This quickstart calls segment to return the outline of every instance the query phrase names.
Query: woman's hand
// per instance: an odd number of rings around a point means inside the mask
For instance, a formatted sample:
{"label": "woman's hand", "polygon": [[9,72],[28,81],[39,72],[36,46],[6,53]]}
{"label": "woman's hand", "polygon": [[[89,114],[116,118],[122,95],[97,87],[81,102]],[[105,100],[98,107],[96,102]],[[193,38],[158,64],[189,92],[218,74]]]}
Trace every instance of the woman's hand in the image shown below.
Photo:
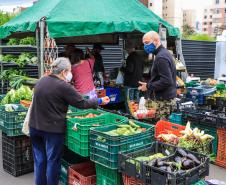
{"label": "woman's hand", "polygon": [[139,83],[140,87],[139,85],[138,90],[142,91],[144,91],[142,92],[147,91],[147,83],[144,82],[140,82],[139,80]]}
{"label": "woman's hand", "polygon": [[109,103],[110,101],[109,97],[107,96],[104,97],[100,99],[102,99],[102,104],[100,105],[105,105]]}

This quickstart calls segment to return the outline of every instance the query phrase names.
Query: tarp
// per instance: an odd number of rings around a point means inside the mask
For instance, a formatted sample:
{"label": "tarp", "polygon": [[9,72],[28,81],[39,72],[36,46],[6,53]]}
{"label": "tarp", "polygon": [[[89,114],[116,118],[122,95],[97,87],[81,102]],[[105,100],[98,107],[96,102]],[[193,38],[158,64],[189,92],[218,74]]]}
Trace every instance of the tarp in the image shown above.
{"label": "tarp", "polygon": [[0,38],[4,38],[16,32],[34,32],[37,26],[38,21],[45,16],[50,36],[50,37],[54,38],[67,37],[84,36],[114,33],[125,33],[137,31],[144,33],[151,30],[158,31],[160,23],[167,28],[168,34],[170,36],[179,36],[179,30],[168,23],[156,15],[137,0],[48,0],[50,1],[43,0],[39,0],[36,4],[23,12],[21,14],[4,25],[0,27]]}

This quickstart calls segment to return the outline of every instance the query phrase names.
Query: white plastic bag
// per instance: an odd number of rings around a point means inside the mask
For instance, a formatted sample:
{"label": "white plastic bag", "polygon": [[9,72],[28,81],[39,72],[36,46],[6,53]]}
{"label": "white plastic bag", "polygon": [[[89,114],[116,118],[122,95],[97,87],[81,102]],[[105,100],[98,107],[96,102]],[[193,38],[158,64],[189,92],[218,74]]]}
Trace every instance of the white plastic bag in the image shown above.
{"label": "white plastic bag", "polygon": [[22,133],[26,134],[25,135],[29,136],[29,124],[30,118],[31,110],[33,103],[33,98],[30,106],[28,109],[28,111],[25,118],[22,129]]}
{"label": "white plastic bag", "polygon": [[124,79],[123,75],[121,71],[119,71],[116,79],[116,84],[118,84],[119,85],[124,83]]}

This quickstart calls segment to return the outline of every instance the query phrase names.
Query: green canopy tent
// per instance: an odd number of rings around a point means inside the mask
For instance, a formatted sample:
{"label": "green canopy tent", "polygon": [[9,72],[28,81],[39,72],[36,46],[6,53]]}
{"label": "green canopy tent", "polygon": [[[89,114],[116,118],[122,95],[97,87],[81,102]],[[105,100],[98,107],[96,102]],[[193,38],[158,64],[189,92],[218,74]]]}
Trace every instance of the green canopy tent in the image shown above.
{"label": "green canopy tent", "polygon": [[11,34],[29,32],[34,32],[38,26],[38,22],[43,18],[45,18],[46,24],[51,38],[75,37],[117,33],[128,33],[137,31],[140,32],[146,32],[151,30],[158,31],[160,25],[166,28],[169,36],[175,37],[179,36],[179,31],[171,25],[156,15],[137,0],[52,0],[48,1],[44,0],[39,0],[38,2],[4,25],[0,27],[0,39],[10,36]]}
{"label": "green canopy tent", "polygon": [[36,32],[37,44],[37,50],[40,61],[39,71],[41,71],[40,76],[44,70],[43,64],[44,62],[44,38],[45,30],[48,30],[49,36],[50,38],[54,38],[58,43],[98,43],[117,43],[119,34],[143,33],[152,30],[158,32],[160,27],[165,27],[167,31],[168,36],[176,38],[179,36],[179,30],[168,23],[156,15],[137,0],[48,0],[50,1],[40,0],[38,2],[7,23],[0,27],[0,39],[11,37],[24,37],[24,35],[35,34]]}

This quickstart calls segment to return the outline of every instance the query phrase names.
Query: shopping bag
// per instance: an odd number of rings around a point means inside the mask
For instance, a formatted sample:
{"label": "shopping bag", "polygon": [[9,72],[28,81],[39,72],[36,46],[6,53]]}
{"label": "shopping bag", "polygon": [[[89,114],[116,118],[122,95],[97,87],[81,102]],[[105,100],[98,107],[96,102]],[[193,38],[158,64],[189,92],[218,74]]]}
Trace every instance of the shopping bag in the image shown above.
{"label": "shopping bag", "polygon": [[116,84],[119,84],[117,85],[122,84],[124,83],[124,79],[123,75],[121,71],[120,72],[119,70],[118,75],[116,79]]}
{"label": "shopping bag", "polygon": [[29,124],[30,118],[31,110],[33,103],[33,98],[31,104],[29,107],[24,121],[22,128],[22,133],[23,133],[28,136],[29,136]]}

